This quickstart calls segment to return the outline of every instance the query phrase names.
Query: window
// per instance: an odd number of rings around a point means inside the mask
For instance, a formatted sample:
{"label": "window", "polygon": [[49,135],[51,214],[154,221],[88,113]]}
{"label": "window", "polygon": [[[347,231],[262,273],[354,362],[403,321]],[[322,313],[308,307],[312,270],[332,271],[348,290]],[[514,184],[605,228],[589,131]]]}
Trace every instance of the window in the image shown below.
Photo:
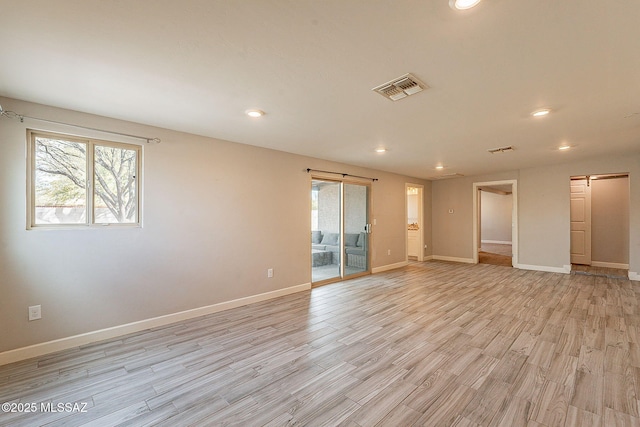
{"label": "window", "polygon": [[49,226],[100,225],[121,224],[140,225],[140,193],[141,147],[136,145],[110,142],[74,137],[67,135],[29,131],[29,227]]}

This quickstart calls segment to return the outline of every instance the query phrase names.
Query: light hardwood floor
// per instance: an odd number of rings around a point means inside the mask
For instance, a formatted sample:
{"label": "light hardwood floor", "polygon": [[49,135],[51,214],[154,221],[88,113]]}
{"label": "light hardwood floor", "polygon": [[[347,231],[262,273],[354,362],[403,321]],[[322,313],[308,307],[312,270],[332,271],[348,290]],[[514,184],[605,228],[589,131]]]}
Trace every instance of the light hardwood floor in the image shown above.
{"label": "light hardwood floor", "polygon": [[481,243],[480,251],[501,255],[512,257],[512,245],[510,244]]}
{"label": "light hardwood floor", "polygon": [[465,265],[442,262],[427,262],[384,273],[317,288],[313,290],[31,360],[0,367],[0,402],[42,403],[87,403],[86,413],[45,412],[32,414],[0,413],[0,425],[131,426],[237,425],[246,426],[326,425],[363,426],[639,426],[640,364],[638,283],[604,277],[535,272],[490,265]]}
{"label": "light hardwood floor", "polygon": [[606,277],[614,279],[621,279],[628,278],[628,269],[624,269],[601,267],[595,267],[591,266],[581,265],[572,264],[571,274],[580,274],[592,276],[599,276]]}

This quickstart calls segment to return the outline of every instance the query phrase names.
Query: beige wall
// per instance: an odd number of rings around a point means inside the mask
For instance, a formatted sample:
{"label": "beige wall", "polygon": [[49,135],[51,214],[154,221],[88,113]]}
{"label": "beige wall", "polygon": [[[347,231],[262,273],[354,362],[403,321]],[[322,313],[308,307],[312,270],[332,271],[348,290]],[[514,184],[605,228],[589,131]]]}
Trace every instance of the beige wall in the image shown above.
{"label": "beige wall", "polygon": [[[120,121],[8,99],[0,98],[3,108],[28,115],[100,128],[161,138],[163,143],[144,145],[144,228],[103,228],[63,230],[26,230],[25,141],[27,127],[64,130],[37,122],[0,119],[0,326],[0,352],[164,315],[309,283],[311,278],[309,234],[310,224],[310,177],[305,168],[329,170],[379,178],[372,185],[372,213],[378,224],[373,227],[372,250],[374,268],[404,262],[406,255],[405,183],[411,181],[425,186],[425,194],[431,191],[431,183],[403,176]],[[42,321],[27,322],[27,306],[42,304]],[[274,268],[274,278],[267,279],[267,268]],[[66,132],[88,133],[67,127]]]}
{"label": "beige wall", "polygon": [[592,261],[599,262],[622,264],[628,264],[629,258],[629,179],[627,177],[612,179],[595,179],[591,181],[591,209],[592,231],[591,235]]}
{"label": "beige wall", "polygon": [[[518,179],[518,172],[503,173],[436,181],[432,182],[432,227],[433,255],[438,256],[473,260],[473,182],[487,182]],[[449,209],[453,209],[453,213],[449,214]]]}
{"label": "beige wall", "polygon": [[[569,182],[571,176],[616,173],[630,173],[629,259],[630,272],[640,273],[640,154],[621,156],[615,156],[519,170],[501,174],[437,181],[433,183],[433,235],[434,255],[471,259],[473,254],[472,217],[473,183],[507,179],[517,179],[519,236],[519,264],[561,271],[570,265],[569,246],[569,209],[570,203]],[[457,208],[454,214],[446,214],[449,207]]]}
{"label": "beige wall", "polygon": [[513,198],[511,194],[498,194],[486,191],[481,191],[481,241],[511,242],[512,226],[512,200]]}

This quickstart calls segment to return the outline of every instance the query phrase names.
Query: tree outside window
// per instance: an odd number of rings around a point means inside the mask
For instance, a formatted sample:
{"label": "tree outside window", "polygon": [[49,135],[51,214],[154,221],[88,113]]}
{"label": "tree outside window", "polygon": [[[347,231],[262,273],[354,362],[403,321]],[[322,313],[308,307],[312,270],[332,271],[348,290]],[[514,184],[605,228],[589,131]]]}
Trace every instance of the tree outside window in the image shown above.
{"label": "tree outside window", "polygon": [[141,147],[135,145],[80,139],[63,135],[30,132],[31,168],[31,226],[113,224],[139,224],[139,176]]}

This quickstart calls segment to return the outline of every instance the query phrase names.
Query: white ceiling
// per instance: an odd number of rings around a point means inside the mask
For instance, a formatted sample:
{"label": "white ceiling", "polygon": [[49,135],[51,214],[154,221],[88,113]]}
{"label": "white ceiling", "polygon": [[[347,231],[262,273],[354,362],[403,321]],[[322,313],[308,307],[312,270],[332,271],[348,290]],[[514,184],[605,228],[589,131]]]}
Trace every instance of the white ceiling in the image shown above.
{"label": "white ceiling", "polygon": [[[0,95],[239,142],[425,178],[450,173],[473,175],[640,150],[640,0],[483,0],[474,10],[453,11],[446,0],[170,0],[0,0]],[[432,88],[394,103],[371,91],[372,88],[406,73],[412,73]],[[533,118],[529,113],[543,106],[555,110],[549,117]],[[253,107],[268,112],[262,119],[250,119],[243,113]],[[486,150],[511,144],[514,152],[491,155]],[[576,147],[568,152],[556,151],[562,142]],[[380,145],[390,150],[382,155],[373,151]],[[433,169],[437,163],[446,165],[442,172]]]}

